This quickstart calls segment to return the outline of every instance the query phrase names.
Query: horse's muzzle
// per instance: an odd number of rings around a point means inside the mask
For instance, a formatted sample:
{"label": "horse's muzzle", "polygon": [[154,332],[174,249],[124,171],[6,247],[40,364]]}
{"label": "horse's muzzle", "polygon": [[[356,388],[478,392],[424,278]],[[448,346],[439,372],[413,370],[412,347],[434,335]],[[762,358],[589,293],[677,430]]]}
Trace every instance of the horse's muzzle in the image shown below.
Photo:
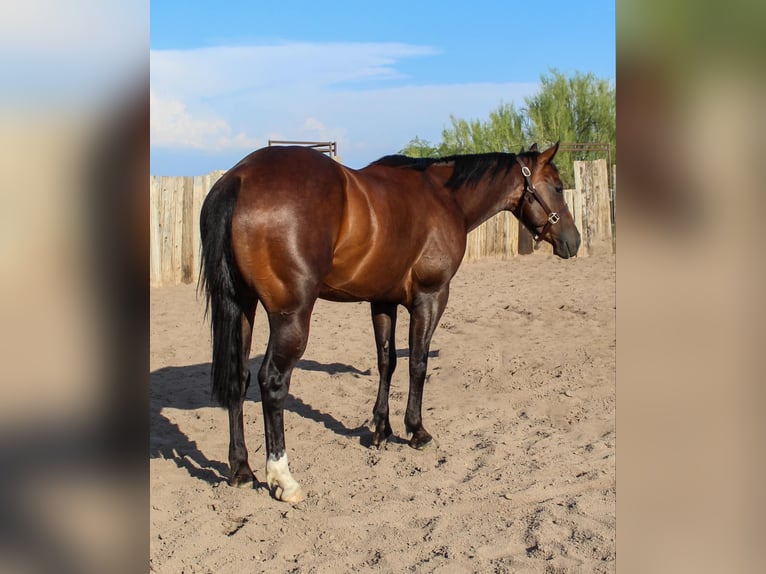
{"label": "horse's muzzle", "polygon": [[575,228],[573,233],[563,234],[553,241],[553,250],[554,254],[564,259],[576,256],[581,244],[581,237],[579,232]]}

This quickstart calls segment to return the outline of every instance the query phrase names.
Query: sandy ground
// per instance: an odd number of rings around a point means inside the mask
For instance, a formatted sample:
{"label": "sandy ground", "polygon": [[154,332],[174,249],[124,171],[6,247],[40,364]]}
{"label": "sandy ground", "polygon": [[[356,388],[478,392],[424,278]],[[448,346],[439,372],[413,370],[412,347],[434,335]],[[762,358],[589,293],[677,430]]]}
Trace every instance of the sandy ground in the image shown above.
{"label": "sandy ground", "polygon": [[[450,302],[433,339],[424,402],[424,423],[435,439],[435,447],[417,452],[404,443],[404,410],[406,401],[408,313],[400,307],[397,334],[398,364],[391,390],[391,423],[398,438],[379,450],[370,448],[370,420],[377,387],[376,359],[368,305],[317,302],[307,351],[295,370],[285,415],[287,446],[293,472],[309,497],[295,507],[273,500],[264,488],[237,489],[227,486],[228,415],[209,399],[210,336],[194,286],[164,287],[151,291],[150,569],[154,572],[257,572],[326,573],[349,572],[615,572],[615,260],[610,256],[563,260],[540,252],[508,261],[486,260],[464,264],[453,281]],[[246,436],[253,468],[260,483],[265,479],[262,415],[256,377],[269,332],[262,309],[258,310],[250,368],[254,375],[245,407]]]}

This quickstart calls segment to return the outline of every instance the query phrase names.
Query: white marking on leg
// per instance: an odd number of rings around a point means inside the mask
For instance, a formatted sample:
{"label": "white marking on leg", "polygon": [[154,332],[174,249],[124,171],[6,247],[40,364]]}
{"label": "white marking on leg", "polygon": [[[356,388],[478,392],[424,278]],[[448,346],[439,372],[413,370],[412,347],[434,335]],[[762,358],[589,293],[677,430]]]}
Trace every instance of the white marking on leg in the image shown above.
{"label": "white marking on leg", "polygon": [[266,470],[266,480],[269,487],[274,493],[275,497],[283,501],[293,503],[301,502],[305,497],[299,485],[292,476],[289,467],[287,455],[284,452],[281,457],[277,459],[272,456],[267,457]]}

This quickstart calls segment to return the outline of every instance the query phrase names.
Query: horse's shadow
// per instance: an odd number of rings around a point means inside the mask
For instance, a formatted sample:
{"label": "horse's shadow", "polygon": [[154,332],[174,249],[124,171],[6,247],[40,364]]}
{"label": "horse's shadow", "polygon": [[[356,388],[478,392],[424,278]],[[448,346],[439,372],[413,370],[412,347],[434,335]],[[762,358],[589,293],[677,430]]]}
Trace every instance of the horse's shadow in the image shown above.
{"label": "horse's shadow", "polygon": [[[209,384],[210,362],[194,365],[162,368],[150,373],[150,457],[171,460],[180,468],[184,469],[193,477],[211,484],[217,484],[228,481],[228,466],[224,461],[211,460],[185,432],[164,413],[164,409],[176,409],[193,411],[202,408],[219,406],[211,397]],[[289,394],[284,408],[304,418],[321,424],[338,435],[358,438],[361,446],[371,447],[372,433],[366,424],[353,428],[349,427],[332,415],[315,408],[300,398]],[[333,374],[350,374],[356,377],[372,376],[372,369],[361,370],[353,366],[336,362],[324,364],[307,358],[298,362],[296,369]],[[246,403],[260,403],[261,397],[257,377],[264,355],[259,355],[249,360],[249,368],[252,374],[252,380],[246,396]],[[398,350],[396,356],[403,357],[409,356],[407,350]],[[210,432],[227,433],[229,429],[225,426]],[[250,448],[251,455],[263,447]],[[438,356],[438,351],[430,351],[429,356]],[[264,482],[255,487],[265,486]]]}

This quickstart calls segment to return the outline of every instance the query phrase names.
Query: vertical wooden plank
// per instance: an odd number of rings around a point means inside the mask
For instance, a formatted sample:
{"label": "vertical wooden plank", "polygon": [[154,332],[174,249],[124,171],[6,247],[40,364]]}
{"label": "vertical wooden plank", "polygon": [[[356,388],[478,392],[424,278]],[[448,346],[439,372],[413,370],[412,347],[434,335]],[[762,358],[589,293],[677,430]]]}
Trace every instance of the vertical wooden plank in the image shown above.
{"label": "vertical wooden plank", "polygon": [[584,226],[588,231],[588,250],[589,254],[611,251],[612,240],[611,235],[611,223],[607,165],[604,159],[587,162],[575,162],[576,166],[575,173],[580,172],[580,180],[582,185]]}
{"label": "vertical wooden plank", "polygon": [[174,182],[172,177],[164,176],[160,178],[160,227],[161,249],[161,285],[168,285],[172,284],[173,272],[172,266],[173,238],[172,234],[173,232],[174,212],[173,205],[173,188]]}
{"label": "vertical wooden plank", "polygon": [[494,240],[496,235],[496,217],[492,217],[485,222],[485,231],[486,235],[485,242],[485,251],[483,254],[484,257],[494,255],[495,244]]}
{"label": "vertical wooden plank", "polygon": [[616,164],[612,164],[612,178],[611,199],[612,243],[612,252],[614,253],[616,250]]}
{"label": "vertical wooden plank", "polygon": [[616,164],[613,164],[612,169],[612,187],[611,191],[612,209],[612,218],[613,226],[617,227],[616,226]]}
{"label": "vertical wooden plank", "polygon": [[503,259],[507,258],[506,224],[505,213],[502,212],[496,216],[497,220],[497,254]]}
{"label": "vertical wooden plank", "polygon": [[463,262],[465,262],[469,261],[470,253],[470,243],[471,235],[472,234],[468,233],[466,239],[466,245],[463,257]]}
{"label": "vertical wooden plank", "polygon": [[507,217],[509,213],[504,211],[499,214],[498,217],[501,223],[501,246],[502,259],[504,260],[508,259],[510,252],[510,248],[509,221]]}
{"label": "vertical wooden plank", "polygon": [[183,182],[182,203],[182,212],[181,261],[181,281],[186,284],[192,283],[193,274],[193,178],[187,176],[182,178]]}
{"label": "vertical wooden plank", "polygon": [[611,251],[612,239],[611,213],[608,166],[605,159],[594,160],[594,190],[596,209],[598,218],[596,224],[599,242],[600,246],[608,251]]}
{"label": "vertical wooden plank", "polygon": [[575,213],[575,220],[578,226],[578,229],[582,229],[585,220],[584,216],[583,205],[583,197],[582,190],[575,189],[573,194]]}
{"label": "vertical wooden plank", "polygon": [[505,259],[507,256],[506,225],[505,212],[501,212],[495,216],[497,221],[496,242],[496,249],[495,258]]}
{"label": "vertical wooden plank", "polygon": [[486,233],[487,231],[485,247],[486,251],[485,253],[485,257],[490,256],[494,256],[495,252],[495,244],[497,229],[497,218],[492,216],[488,222]]}
{"label": "vertical wooden plank", "polygon": [[581,237],[581,246],[577,256],[586,256],[590,255],[591,238],[590,207],[588,189],[591,185],[590,180],[590,172],[586,166],[587,162],[581,161],[574,161],[574,173],[576,194],[580,199],[580,205],[581,225],[580,229]]}
{"label": "vertical wooden plank", "polygon": [[149,204],[150,214],[150,285],[154,287],[161,285],[161,235],[160,212],[161,207],[160,200],[160,179],[156,176],[150,176],[150,200]]}
{"label": "vertical wooden plank", "polygon": [[168,224],[168,241],[170,268],[168,279],[168,285],[176,285],[176,266],[178,262],[176,254],[176,210],[177,202],[176,198],[177,178],[170,176],[168,186],[169,215]]}
{"label": "vertical wooden plank", "polygon": [[483,228],[480,226],[474,230],[475,234],[475,246],[474,259],[476,260],[481,257],[482,242],[483,234]]}
{"label": "vertical wooden plank", "polygon": [[[566,201],[573,216],[575,224],[582,236],[583,232],[582,196],[580,189],[570,189],[564,191]],[[578,256],[587,256],[588,253],[583,240],[583,245],[578,253]]]}
{"label": "vertical wooden plank", "polygon": [[183,189],[184,177],[174,177],[172,189],[173,191],[173,216],[172,223],[173,227],[172,232],[172,284],[176,285],[181,283],[182,273],[182,244],[183,222]]}
{"label": "vertical wooden plank", "polygon": [[192,208],[191,213],[192,255],[192,282],[196,283],[199,279],[201,239],[200,238],[199,223],[201,208],[205,196],[208,190],[203,187],[203,176],[194,176],[192,183]]}
{"label": "vertical wooden plank", "polygon": [[465,253],[464,260],[469,262],[474,260],[475,256],[475,250],[474,245],[476,237],[476,230],[471,230],[473,231],[469,232],[466,241],[466,248]]}
{"label": "vertical wooden plank", "polygon": [[496,247],[497,251],[494,256],[503,259],[508,258],[508,244],[506,230],[505,212],[502,211],[495,216],[497,220],[497,240]]}
{"label": "vertical wooden plank", "polygon": [[486,250],[485,257],[490,256],[495,256],[496,252],[496,242],[497,236],[498,220],[497,216],[493,216],[487,223],[487,233]]}
{"label": "vertical wooden plank", "polygon": [[464,254],[463,261],[466,262],[470,261],[472,256],[471,251],[472,232],[469,232],[466,239],[466,246]]}
{"label": "vertical wooden plank", "polygon": [[518,255],[518,234],[519,224],[517,219],[510,212],[506,212],[506,216],[510,224],[510,230],[509,234],[510,240],[510,255],[514,256]]}

